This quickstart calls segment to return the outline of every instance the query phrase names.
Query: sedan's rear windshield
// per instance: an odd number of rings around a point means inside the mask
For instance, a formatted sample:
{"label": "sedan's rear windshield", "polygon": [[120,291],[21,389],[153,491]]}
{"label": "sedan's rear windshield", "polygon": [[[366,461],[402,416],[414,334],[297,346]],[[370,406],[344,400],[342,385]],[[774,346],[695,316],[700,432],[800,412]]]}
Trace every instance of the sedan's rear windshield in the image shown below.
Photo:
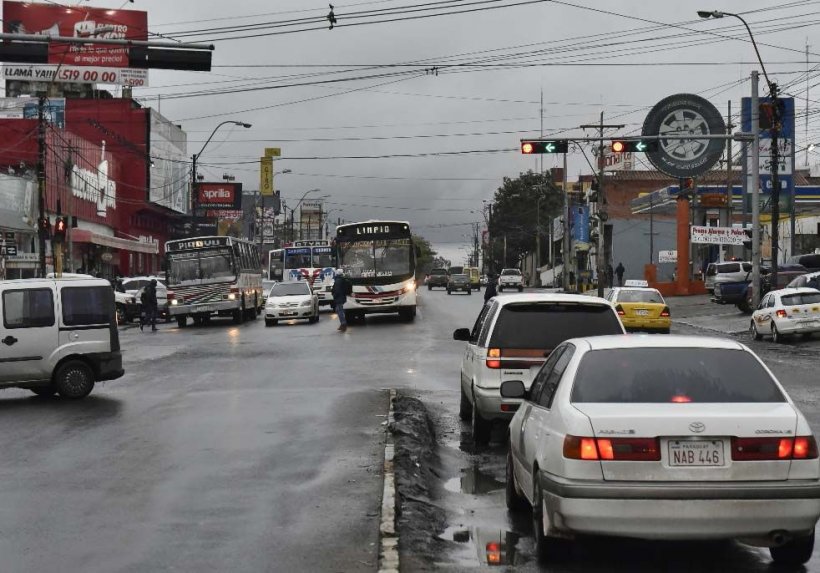
{"label": "sedan's rear windshield", "polygon": [[579,337],[616,334],[623,334],[619,320],[612,308],[607,305],[596,304],[535,302],[537,303],[516,303],[503,306],[497,320],[491,337],[489,346],[493,348],[537,349],[551,350],[567,339]]}
{"label": "sedan's rear windshield", "polygon": [[820,303],[820,292],[816,293],[799,293],[781,296],[781,301],[784,306],[800,305]]}
{"label": "sedan's rear windshield", "polygon": [[627,290],[625,291],[620,291],[617,296],[617,302],[632,303],[664,303],[663,299],[659,292],[646,290],[640,291],[633,291]]}
{"label": "sedan's rear windshield", "polygon": [[572,401],[578,403],[688,403],[747,403],[784,402],[785,398],[763,366],[747,351],[729,349],[652,347],[648,348],[622,348],[591,351],[584,355],[577,372],[572,392]]}

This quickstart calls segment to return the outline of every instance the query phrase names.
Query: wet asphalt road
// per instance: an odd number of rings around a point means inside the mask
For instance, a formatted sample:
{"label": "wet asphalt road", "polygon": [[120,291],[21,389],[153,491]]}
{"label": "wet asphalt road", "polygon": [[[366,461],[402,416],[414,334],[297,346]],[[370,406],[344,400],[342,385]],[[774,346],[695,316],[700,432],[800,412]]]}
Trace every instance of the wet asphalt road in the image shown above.
{"label": "wet asphalt road", "polygon": [[[24,390],[0,392],[0,432],[5,438],[0,471],[0,571],[376,571],[378,560],[378,519],[387,388],[396,386],[421,397],[431,410],[440,439],[441,468],[440,503],[447,509],[449,527],[441,536],[460,540],[429,564],[431,569],[470,570],[481,567],[483,543],[502,536],[516,570],[536,572],[528,516],[510,517],[503,506],[503,448],[496,444],[476,454],[457,417],[458,375],[463,344],[451,340],[452,329],[471,326],[482,304],[482,297],[423,291],[419,317],[412,325],[391,317],[375,317],[341,335],[328,313],[316,326],[299,323],[266,329],[261,320],[239,326],[216,321],[207,327],[181,329],[165,323],[155,335],[127,326],[121,333],[127,376],[99,387],[83,402],[36,398]],[[598,539],[578,544],[571,560],[550,571],[767,571],[767,552],[731,544],[668,544]],[[767,343],[754,344],[801,405],[815,429],[820,428],[816,367],[820,340],[786,349]],[[813,568],[820,569],[820,556],[815,556]]]}

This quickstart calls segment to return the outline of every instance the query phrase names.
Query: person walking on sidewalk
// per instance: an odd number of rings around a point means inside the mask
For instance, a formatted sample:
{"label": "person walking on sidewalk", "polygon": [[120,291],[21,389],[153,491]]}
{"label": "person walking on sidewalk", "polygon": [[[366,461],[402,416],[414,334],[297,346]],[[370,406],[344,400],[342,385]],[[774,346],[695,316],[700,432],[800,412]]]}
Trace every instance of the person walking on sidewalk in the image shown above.
{"label": "person walking on sidewalk", "polygon": [[332,288],[333,303],[335,311],[339,319],[340,326],[338,328],[339,331],[344,332],[347,330],[347,323],[344,308],[344,304],[346,303],[347,295],[351,294],[352,289],[349,282],[345,279],[343,269],[336,269],[335,278]]}
{"label": "person walking on sidewalk", "polygon": [[619,262],[618,266],[615,269],[615,273],[617,277],[618,281],[618,286],[621,287],[623,286],[623,277],[625,272],[625,268],[622,263],[623,262]]}

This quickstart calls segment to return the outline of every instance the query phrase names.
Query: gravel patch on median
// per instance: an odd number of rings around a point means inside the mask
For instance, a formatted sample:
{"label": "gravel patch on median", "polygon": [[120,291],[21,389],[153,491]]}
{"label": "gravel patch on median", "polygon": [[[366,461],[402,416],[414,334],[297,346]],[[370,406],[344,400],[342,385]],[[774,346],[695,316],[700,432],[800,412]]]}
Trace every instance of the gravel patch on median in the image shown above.
{"label": "gravel patch on median", "polygon": [[397,524],[402,570],[422,571],[435,569],[434,558],[441,554],[442,546],[446,542],[436,537],[445,527],[446,513],[433,497],[434,488],[439,478],[437,474],[438,460],[434,430],[426,409],[420,400],[398,393],[394,405],[394,420],[389,429],[394,438],[395,445],[394,468],[398,493]]}

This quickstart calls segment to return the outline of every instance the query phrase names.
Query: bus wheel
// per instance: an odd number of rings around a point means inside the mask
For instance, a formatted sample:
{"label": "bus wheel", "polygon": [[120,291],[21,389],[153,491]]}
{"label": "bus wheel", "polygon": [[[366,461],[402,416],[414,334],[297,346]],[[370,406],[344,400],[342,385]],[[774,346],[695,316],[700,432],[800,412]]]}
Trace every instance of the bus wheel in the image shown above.
{"label": "bus wheel", "polygon": [[187,316],[182,316],[175,317],[179,328],[185,328],[187,325]]}
{"label": "bus wheel", "polygon": [[243,324],[245,317],[245,313],[244,308],[240,308],[233,311],[233,320],[234,324]]}
{"label": "bus wheel", "polygon": [[413,321],[416,315],[416,306],[406,308],[400,308],[399,313],[400,318],[406,321]]}

